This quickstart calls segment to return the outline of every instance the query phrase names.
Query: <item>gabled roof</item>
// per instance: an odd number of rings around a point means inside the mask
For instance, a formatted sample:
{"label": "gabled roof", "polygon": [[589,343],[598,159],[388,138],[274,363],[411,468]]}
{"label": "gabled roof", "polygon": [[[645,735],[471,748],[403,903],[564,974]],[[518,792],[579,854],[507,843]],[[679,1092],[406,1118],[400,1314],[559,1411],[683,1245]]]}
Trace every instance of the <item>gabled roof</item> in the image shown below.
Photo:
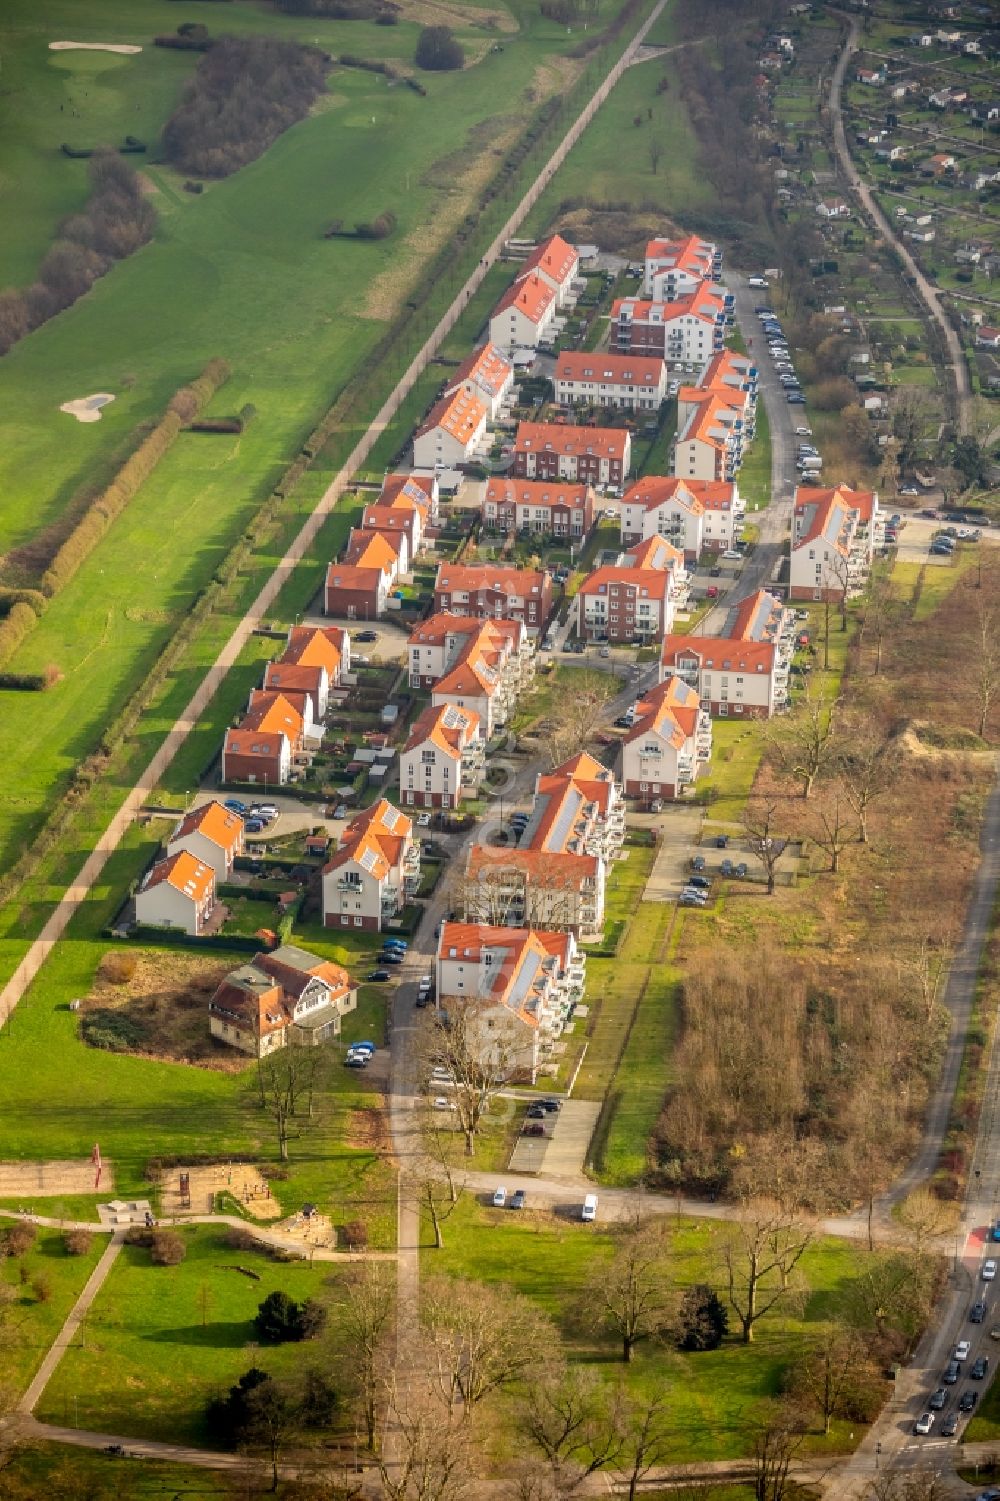
{"label": "gabled roof", "polygon": [[471,382],[494,397],[499,396],[513,375],[514,365],[492,342],[488,342],[461,363],[451,378],[448,389],[453,390],[463,382]]}
{"label": "gabled roof", "polygon": [[382,880],[399,862],[412,833],[412,821],[384,798],[371,807],[358,813],[350,822],[342,833],[340,846],[323,869],[324,874],[351,862],[358,864],[377,880]]}
{"label": "gabled roof", "polygon": [[537,452],[552,451],[567,457],[595,456],[601,459],[623,459],[630,440],[629,430],[625,428],[605,428],[541,423],[519,422],[514,445],[515,452]]}
{"label": "gabled roof", "polygon": [[140,891],[145,892],[165,883],[193,902],[200,902],[213,892],[215,881],[214,869],[186,851],[182,850],[153,866],[143,881]]}
{"label": "gabled roof", "polygon": [[317,628],[308,626],[294,626],[289,629],[287,646],[279,659],[283,664],[324,667],[331,679],[336,678],[343,659],[345,631],[338,627]]}
{"label": "gabled roof", "polygon": [[640,505],[647,511],[656,509],[669,502],[673,502],[697,517],[704,509],[703,502],[696,486],[697,482],[674,476],[670,477],[648,476],[637,481],[625,491],[621,506]]}
{"label": "gabled roof", "polygon": [[793,551],[807,546],[820,537],[842,554],[847,554],[849,543],[849,525],[852,519],[860,523],[870,522],[878,499],[874,492],[851,490],[841,484],[835,488],[798,486],[795,494],[794,517],[801,530],[797,538],[793,538]]}
{"label": "gabled roof", "polygon": [[379,504],[393,504],[397,496],[404,495],[418,504],[425,510],[430,508],[437,483],[436,474],[416,470],[411,473],[394,473],[386,475],[379,498]]}
{"label": "gabled roof", "polygon": [[432,408],[424,422],[416,432],[419,437],[440,428],[464,445],[476,437],[487,421],[489,414],[486,407],[479,398],[460,387],[440,399]]}
{"label": "gabled roof", "polygon": [[698,275],[704,275],[711,269],[716,250],[715,244],[693,235],[680,240],[657,238],[648,242],[645,254],[646,262],[656,261],[658,270],[679,269]]}
{"label": "gabled roof", "polygon": [[209,1010],[250,1028],[259,1038],[282,1031],[293,1021],[295,1004],[311,982],[319,980],[328,990],[328,1004],[334,1005],[347,997],[354,987],[346,970],[292,945],[284,945],[270,953],[259,952],[249,961],[229,972],[215,991],[209,1003]]}
{"label": "gabled roof", "polygon": [[175,827],[168,842],[168,846],[197,832],[221,849],[229,851],[239,847],[243,831],[243,820],[238,814],[224,806],[221,802],[213,800],[185,814]]}
{"label": "gabled roof", "polygon": [[508,477],[490,478],[485,494],[485,500],[499,504],[521,504],[539,508],[552,507],[583,508],[591,489],[588,485],[556,480],[530,480]]}
{"label": "gabled roof", "polygon": [[[575,950],[572,934],[452,922],[444,922],[437,951],[440,958],[454,961],[463,960],[478,967],[476,995],[463,990],[463,997],[503,1005],[528,1026],[538,1027],[541,1004],[548,986],[567,965]],[[490,955],[491,963],[484,963],[485,954]]]}
{"label": "gabled roof", "polygon": [[391,578],[391,571],[385,566],[361,566],[345,563],[331,563],[327,570],[324,586],[328,589],[339,589],[364,593],[377,591],[380,585],[387,585]]}
{"label": "gabled roof", "polygon": [[527,884],[549,889],[579,889],[583,881],[597,879],[600,862],[599,856],[532,849],[512,849],[474,845],[469,849],[466,872],[469,879],[484,880],[503,871],[516,871],[524,876]]}
{"label": "gabled roof", "polygon": [[657,734],[677,750],[682,750],[685,742],[693,737],[697,728],[700,705],[697,691],[675,676],[650,689],[636,705],[636,719],[624,738],[624,744],[629,745],[651,733]]}
{"label": "gabled roof", "polygon": [[266,664],[264,676],[264,689],[280,691],[290,698],[294,694],[309,694],[315,698],[321,691],[325,669],[320,666],[307,666],[285,662],[280,659]]}
{"label": "gabled roof", "polygon": [[523,598],[541,594],[549,577],[548,572],[487,563],[481,564],[455,565],[444,563],[439,565],[434,592],[463,592],[472,594],[482,590],[495,590],[509,597]]}
{"label": "gabled roof", "polygon": [[580,351],[566,351],[558,356],[556,363],[556,380],[586,381],[652,388],[656,389],[664,378],[665,364],[662,359],[628,354],[596,353]]}
{"label": "gabled roof", "polygon": [[761,588],[731,609],[722,633],[730,639],[751,640],[777,640],[785,614],[785,608],[778,597]]}
{"label": "gabled roof", "polygon": [[535,273],[529,273],[516,280],[499,301],[492,316],[496,317],[510,309],[517,311],[534,324],[540,325],[554,305],[557,293],[547,281]]}
{"label": "gabled roof", "polygon": [[619,298],[612,304],[611,320],[618,320],[624,311],[635,322],[651,322],[665,324],[681,318],[696,318],[714,325],[725,315],[724,295],[713,285],[703,281],[700,287],[687,294],[670,301],[663,301],[634,297]]}
{"label": "gabled roof", "polygon": [[289,737],[282,732],[263,732],[256,729],[241,726],[226,730],[224,745],[224,754],[257,757],[268,760],[280,759],[283,748]]}
{"label": "gabled roof", "polygon": [[363,528],[355,528],[350,532],[344,562],[360,568],[377,568],[390,572],[399,565],[401,543],[398,536],[378,530]]}
{"label": "gabled roof", "polygon": [[538,245],[525,261],[522,276],[538,269],[557,283],[564,285],[571,280],[578,265],[578,251],[559,235],[553,235]]}
{"label": "gabled roof", "polygon": [[701,669],[759,675],[770,674],[774,666],[777,648],[774,643],[762,641],[742,641],[721,637],[690,635],[670,635],[665,638],[661,655],[662,667],[676,668],[680,659],[696,659]]}
{"label": "gabled roof", "polygon": [[678,548],[661,536],[654,535],[630,547],[622,558],[622,563],[629,568],[640,570],[670,571],[683,565],[684,556],[683,550]]}
{"label": "gabled roof", "polygon": [[362,516],[362,525],[364,529],[380,532],[400,531],[408,535],[413,525],[414,518],[422,514],[419,506],[401,492],[390,505],[375,503],[365,507]]}
{"label": "gabled roof", "polygon": [[463,748],[476,739],[479,733],[480,719],[477,712],[452,704],[427,707],[418,717],[412,726],[404,750],[404,754],[426,744],[431,744],[455,761],[460,759]]}
{"label": "gabled roof", "polygon": [[249,708],[238,727],[242,730],[250,730],[263,733],[270,732],[285,734],[290,740],[296,741],[303,733],[303,717],[287,698],[282,693],[263,689],[255,689],[251,691]]}

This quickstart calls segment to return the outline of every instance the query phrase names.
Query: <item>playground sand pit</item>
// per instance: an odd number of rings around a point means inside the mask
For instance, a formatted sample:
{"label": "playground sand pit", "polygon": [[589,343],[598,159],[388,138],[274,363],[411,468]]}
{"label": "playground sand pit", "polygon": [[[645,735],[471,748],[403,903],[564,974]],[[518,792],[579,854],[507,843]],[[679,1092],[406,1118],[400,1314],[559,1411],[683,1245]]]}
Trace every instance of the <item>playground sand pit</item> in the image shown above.
{"label": "playground sand pit", "polygon": [[81,423],[91,423],[99,421],[102,415],[102,408],[112,402],[115,398],[111,393],[95,393],[89,396],[72,400],[61,405],[59,410],[73,416]]}
{"label": "playground sand pit", "polygon": [[141,53],[142,47],[138,45],[122,44],[104,44],[83,42],[61,41],[48,43],[49,50],[58,51],[79,50],[98,51],[129,55]]}
{"label": "playground sand pit", "polygon": [[[0,1198],[24,1198],[91,1194],[95,1192],[96,1168],[88,1157],[87,1159],[43,1162],[0,1162]],[[114,1188],[113,1165],[105,1159],[102,1168],[100,1190],[104,1192]]]}
{"label": "playground sand pit", "polygon": [[[267,1182],[252,1164],[232,1163],[168,1169],[160,1188],[160,1213],[163,1218],[190,1215],[202,1215],[217,1212],[217,1194],[229,1194],[240,1203],[245,1213],[259,1220],[274,1221],[280,1213],[280,1207],[271,1195]],[[182,1197],[180,1183],[181,1172],[188,1175],[189,1203]]]}

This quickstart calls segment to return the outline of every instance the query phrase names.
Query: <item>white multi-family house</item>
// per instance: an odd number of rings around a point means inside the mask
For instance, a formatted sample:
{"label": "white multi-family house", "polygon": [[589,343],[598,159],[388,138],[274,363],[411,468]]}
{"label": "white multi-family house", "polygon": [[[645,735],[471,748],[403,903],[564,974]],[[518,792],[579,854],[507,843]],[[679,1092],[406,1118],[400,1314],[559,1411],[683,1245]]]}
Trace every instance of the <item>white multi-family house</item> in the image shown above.
{"label": "white multi-family house", "polygon": [[436,991],[439,1005],[453,1015],[462,1009],[466,1035],[472,1044],[477,1037],[482,1050],[481,1064],[495,1067],[512,1079],[534,1083],[541,1066],[550,1056],[576,1001],[582,998],[585,982],[585,956],[578,952],[573,933],[450,922],[443,923],[436,958]]}
{"label": "white multi-family house", "polygon": [[706,283],[700,290],[668,302],[628,297],[616,300],[612,306],[610,347],[612,351],[663,359],[670,370],[700,372],[723,347],[728,322],[729,310],[724,290]]}
{"label": "white multi-family house", "polygon": [[695,561],[703,550],[724,550],[732,548],[745,507],[735,481],[709,481],[689,478],[648,476],[629,488],[622,500],[620,510],[623,546],[659,535],[682,551],[686,561]]}
{"label": "white multi-family house", "polygon": [[672,635],[664,640],[660,666],[661,683],[677,677],[696,690],[702,709],[717,717],[769,718],[787,702],[788,669],[792,651],[790,614],[774,595],[761,590],[730,608],[720,636]]}
{"label": "white multi-family house", "polygon": [[717,281],[722,269],[722,251],[716,244],[691,236],[682,240],[652,239],[646,246],[643,290],[646,297],[657,301],[668,302],[699,289],[700,283]]}
{"label": "white multi-family house", "polygon": [[490,343],[507,355],[519,349],[536,349],[552,337],[554,332],[553,325],[558,306],[557,293],[543,276],[533,272],[516,280],[500,300],[490,319]]}
{"label": "white multi-family house", "polygon": [[635,718],[622,743],[622,783],[626,796],[635,798],[647,805],[666,799],[676,799],[693,788],[696,777],[706,767],[711,754],[712,732],[710,715],[701,707],[697,691],[678,676],[671,676],[650,689],[635,706]]}
{"label": "white multi-family house", "polygon": [[461,390],[485,404],[490,420],[497,420],[506,399],[513,390],[515,370],[512,361],[499,349],[489,341],[466,359],[451,376],[444,394],[451,395]]}
{"label": "white multi-family house", "polygon": [[519,848],[511,849],[475,845],[469,850],[463,889],[464,917],[467,922],[504,926],[569,930],[584,942],[598,937],[604,924],[606,867],[604,859],[596,855]]}
{"label": "white multi-family house", "polygon": [[874,547],[874,533],[878,510],[878,498],[875,492],[855,491],[841,485],[833,488],[797,487],[794,501],[790,552],[789,599],[839,601],[860,591],[870,569]]}
{"label": "white multi-family house", "polygon": [[412,687],[435,688],[455,668],[471,658],[482,658],[496,673],[502,683],[504,709],[512,707],[517,697],[533,682],[535,656],[533,642],[523,622],[504,619],[490,619],[440,612],[415,626],[408,640],[409,681]]}
{"label": "white multi-family house", "polygon": [[572,301],[573,283],[579,273],[579,254],[575,248],[558,235],[553,235],[536,247],[524,262],[518,280],[534,274],[548,284],[556,294],[557,306],[562,308]]}
{"label": "white multi-family house", "polygon": [[283,945],[268,953],[261,952],[226,975],[208,1002],[210,1034],[223,1043],[260,1059],[286,1046],[317,1046],[340,1035],[342,1016],[357,1006],[357,991],[346,970],[295,945]]}
{"label": "white multi-family house", "polygon": [[148,871],[135,897],[136,919],[138,924],[175,929],[196,937],[204,933],[215,906],[215,873],[211,865],[182,849],[157,863]]}
{"label": "white multi-family house", "polygon": [[606,861],[612,860],[625,839],[625,805],[621,790],[611,771],[588,753],[582,752],[549,773],[536,775],[532,812],[518,847],[550,852],[585,853],[599,856]]}
{"label": "white multi-family house", "polygon": [[484,400],[461,385],[450,394],[446,394],[435,404],[415,435],[413,443],[414,465],[420,468],[446,468],[468,463],[474,458],[486,439],[489,410]]}
{"label": "white multi-family house", "polygon": [[732,405],[729,398],[721,397],[712,392],[688,393],[700,398],[689,403],[689,413],[683,427],[679,428],[675,442],[673,472],[686,480],[697,479],[718,482],[734,480],[742,463],[747,437],[746,421],[742,414],[742,404]]}
{"label": "white multi-family house", "polygon": [[665,398],[667,390],[667,373],[664,359],[602,352],[566,351],[557,356],[554,381],[556,402],[567,405],[586,404],[635,410],[657,411]]}
{"label": "white multi-family house", "polygon": [[456,808],[465,797],[474,796],[483,773],[485,750],[480,731],[480,717],[476,712],[450,702],[425,709],[415,721],[400,757],[400,799],[405,807]]}
{"label": "white multi-family house", "polygon": [[420,878],[420,851],[412,836],[412,820],[395,808],[385,798],[356,815],[343,831],[339,848],[322,871],[323,920],[326,927],[349,928],[376,931],[399,912],[418,887]]}
{"label": "white multi-family house", "polygon": [[217,800],[212,800],[184,815],[175,827],[167,843],[167,855],[172,856],[184,850],[212,869],[218,882],[229,880],[236,857],[243,852],[244,819]]}

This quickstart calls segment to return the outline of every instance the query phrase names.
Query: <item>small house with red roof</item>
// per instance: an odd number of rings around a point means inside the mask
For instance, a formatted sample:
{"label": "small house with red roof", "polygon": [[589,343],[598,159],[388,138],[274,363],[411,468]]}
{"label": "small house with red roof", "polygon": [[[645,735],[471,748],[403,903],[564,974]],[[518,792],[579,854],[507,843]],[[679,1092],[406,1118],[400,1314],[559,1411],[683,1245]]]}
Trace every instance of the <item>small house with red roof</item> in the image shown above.
{"label": "small house with red roof", "polygon": [[288,782],[295,755],[302,750],[304,738],[304,720],[299,708],[282,693],[263,690],[253,690],[249,709],[237,727],[227,730],[222,751],[222,782],[246,782],[275,787]]}
{"label": "small house with red roof", "polygon": [[135,898],[136,919],[139,924],[179,930],[191,936],[202,936],[215,906],[216,879],[213,867],[184,848],[153,865],[144,878]]}
{"label": "small house with red roof", "polygon": [[558,296],[551,284],[544,276],[531,272],[518,278],[500,299],[490,319],[489,332],[491,344],[507,355],[518,349],[535,349],[554,335],[553,325],[558,305]]}
{"label": "small house with red roof", "polygon": [[446,396],[462,390],[485,404],[490,420],[495,420],[499,415],[506,399],[513,392],[515,371],[513,363],[503,352],[488,341],[464,361],[450,378],[445,391]]}
{"label": "small house with red roof", "polygon": [[212,800],[184,814],[175,827],[167,843],[167,856],[185,851],[212,868],[217,881],[226,881],[230,876],[236,856],[243,853],[244,820],[239,814],[227,808],[220,801]]}
{"label": "small house with red roof", "polygon": [[580,259],[577,249],[558,235],[553,235],[538,245],[531,253],[524,264],[518,280],[534,274],[549,285],[555,293],[558,308],[564,308],[572,299],[573,283],[579,274]]}

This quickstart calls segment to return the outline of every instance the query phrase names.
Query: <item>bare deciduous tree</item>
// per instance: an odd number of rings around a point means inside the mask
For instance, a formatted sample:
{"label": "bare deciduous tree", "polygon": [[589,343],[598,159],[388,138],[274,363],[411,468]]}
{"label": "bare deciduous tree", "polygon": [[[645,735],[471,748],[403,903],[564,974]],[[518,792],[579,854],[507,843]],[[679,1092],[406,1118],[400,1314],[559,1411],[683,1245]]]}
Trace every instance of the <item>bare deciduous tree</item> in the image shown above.
{"label": "bare deciduous tree", "polygon": [[768,1421],[761,1425],[755,1433],[752,1451],[753,1485],[756,1501],[783,1501],[789,1489],[789,1479],[792,1462],[805,1437],[804,1425],[796,1412],[779,1411]]}
{"label": "bare deciduous tree", "polygon": [[673,1435],[670,1424],[671,1413],[669,1392],[661,1388],[646,1401],[625,1401],[623,1414],[624,1442],[622,1452],[615,1468],[630,1501],[635,1501],[641,1483],[652,1470],[664,1462],[669,1452]]}
{"label": "bare deciduous tree", "polygon": [[975,621],[972,669],[978,713],[978,735],[985,740],[991,707],[1000,688],[1000,612],[990,591],[978,590],[975,597],[974,617]]}
{"label": "bare deciduous tree", "polygon": [[590,1474],[616,1464],[624,1449],[620,1393],[609,1391],[592,1370],[557,1362],[540,1368],[528,1383],[520,1411],[520,1429],[545,1461],[555,1494],[565,1496],[573,1493]]}
{"label": "bare deciduous tree", "polygon": [[757,1322],[780,1303],[801,1292],[803,1284],[794,1275],[799,1262],[813,1239],[813,1228],[770,1199],[747,1200],[727,1229],[720,1246],[721,1267],[728,1300],[740,1322],[744,1344],[752,1342]]}
{"label": "bare deciduous tree", "polygon": [[947,972],[950,960],[950,947],[947,941],[937,934],[924,934],[916,950],[910,953],[897,956],[897,964],[901,975],[906,977],[907,985],[916,985],[920,995],[925,1015],[929,1022],[933,1015],[942,983]]}
{"label": "bare deciduous tree", "polygon": [[825,702],[822,694],[809,689],[805,694],[796,712],[783,727],[781,735],[771,734],[768,739],[782,765],[795,777],[801,781],[803,799],[810,796],[816,779],[832,757],[836,743],[834,739],[835,718],[839,700],[832,703]]}
{"label": "bare deciduous tree", "polygon": [[788,842],[774,833],[777,821],[777,805],[771,800],[754,800],[746,804],[742,820],[749,852],[755,856],[763,867],[769,896],[775,892],[777,865]]}
{"label": "bare deciduous tree", "polygon": [[302,1121],[313,1116],[315,1093],[325,1059],[320,1049],[288,1047],[257,1062],[257,1077],[260,1105],[270,1116],[276,1127],[280,1159],[287,1162],[292,1120],[297,1120],[301,1131]]}
{"label": "bare deciduous tree", "polygon": [[572,682],[558,688],[553,694],[550,710],[546,718],[546,730],[543,737],[551,767],[555,768],[581,749],[592,734],[606,705],[615,697],[622,685],[622,680],[616,674],[595,670],[574,673]]}
{"label": "bare deciduous tree", "polygon": [[379,1411],[392,1355],[388,1347],[396,1303],[396,1269],[394,1264],[370,1260],[348,1268],[332,1282],[337,1294],[336,1303],[340,1313],[337,1336],[338,1348],[346,1346],[349,1373],[356,1389],[368,1447],[374,1452],[379,1444]]}
{"label": "bare deciduous tree", "polygon": [[447,1021],[438,1014],[426,1032],[421,1054],[428,1086],[432,1085],[431,1070],[444,1070],[452,1082],[447,1093],[465,1140],[466,1152],[471,1156],[481,1123],[492,1102],[514,1074],[517,1046],[514,1019],[496,1015],[496,1010],[473,998],[449,997]]}
{"label": "bare deciduous tree", "polygon": [[818,1410],[823,1421],[823,1433],[829,1434],[833,1418],[841,1407],[844,1397],[852,1388],[858,1372],[863,1366],[867,1357],[866,1345],[857,1330],[832,1323],[824,1331],[815,1345],[797,1361],[792,1374],[792,1389]]}
{"label": "bare deciduous tree", "polygon": [[867,844],[869,839],[868,816],[871,805],[891,789],[898,772],[898,755],[895,743],[892,739],[862,725],[852,725],[849,731],[843,726],[835,757],[841,788],[858,821],[858,842]]}
{"label": "bare deciduous tree", "polygon": [[558,1345],[558,1331],[530,1301],[507,1286],[463,1281],[443,1274],[426,1279],[421,1288],[421,1317],[427,1336],[430,1362],[439,1395],[452,1416],[458,1411],[469,1418],[480,1403],[495,1392],[510,1386],[537,1363],[539,1351]]}
{"label": "bare deciduous tree", "polygon": [[660,1334],[668,1327],[676,1308],[669,1275],[669,1247],[663,1224],[657,1221],[642,1222],[637,1219],[621,1238],[617,1251],[610,1262],[601,1264],[588,1284],[588,1300],[591,1318],[596,1325],[612,1331],[620,1340],[623,1360],[630,1363],[637,1343]]}
{"label": "bare deciduous tree", "polygon": [[426,1383],[409,1371],[404,1375],[393,1371],[387,1383],[387,1422],[392,1432],[392,1444],[384,1444],[377,1457],[383,1496],[389,1501],[459,1501],[469,1494],[478,1467],[468,1424],[449,1414],[448,1409]]}
{"label": "bare deciduous tree", "polygon": [[850,829],[848,823],[848,810],[841,789],[835,789],[830,796],[815,808],[809,836],[814,844],[825,852],[829,859],[828,872],[838,873],[841,854],[850,841]]}

